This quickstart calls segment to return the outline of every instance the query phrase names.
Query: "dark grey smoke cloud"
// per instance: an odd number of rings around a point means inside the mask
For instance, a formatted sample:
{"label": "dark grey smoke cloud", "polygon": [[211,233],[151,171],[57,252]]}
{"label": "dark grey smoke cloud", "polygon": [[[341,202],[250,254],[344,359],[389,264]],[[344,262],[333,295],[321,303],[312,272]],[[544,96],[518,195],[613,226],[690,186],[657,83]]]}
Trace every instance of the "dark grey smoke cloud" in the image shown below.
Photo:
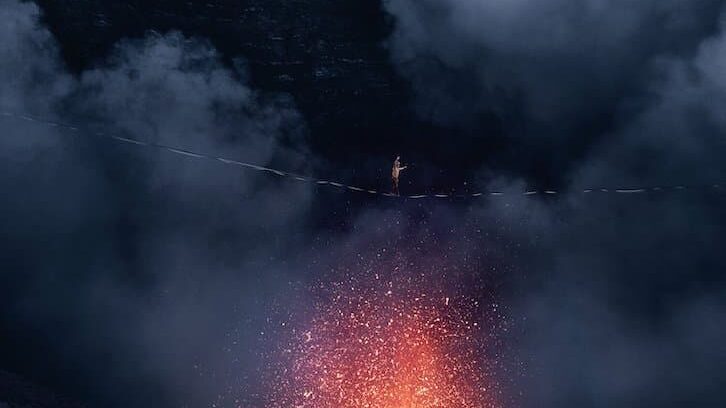
{"label": "dark grey smoke cloud", "polygon": [[[714,407],[724,405],[726,354],[720,340],[726,335],[721,323],[726,317],[726,262],[721,255],[726,236],[725,195],[698,188],[672,194],[647,194],[639,196],[582,195],[582,188],[692,185],[698,187],[726,181],[724,104],[726,93],[726,35],[721,24],[721,1],[423,1],[391,0],[384,4],[397,23],[390,44],[393,61],[415,89],[415,106],[426,119],[467,128],[479,113],[495,111],[506,125],[504,131],[510,139],[543,140],[535,147],[523,148],[521,157],[542,156],[551,158],[550,171],[566,182],[565,193],[550,202],[511,198],[490,202],[478,211],[482,225],[500,222],[510,226],[506,235],[523,246],[520,258],[513,261],[519,271],[510,305],[521,330],[510,338],[516,352],[526,363],[524,380],[518,385],[522,406],[542,407],[683,406]],[[522,180],[495,177],[490,186],[516,193],[523,191],[532,175],[522,173]],[[570,161],[562,167],[557,160]]]}
{"label": "dark grey smoke cloud", "polygon": [[[563,194],[553,201],[505,199],[470,209],[422,205],[369,211],[351,222],[350,232],[313,241],[305,225],[313,193],[303,184],[289,184],[219,166],[79,136],[67,131],[1,117],[0,157],[3,161],[0,233],[3,265],[0,275],[0,324],[13,335],[0,337],[3,349],[17,348],[19,357],[6,366],[34,378],[45,376],[82,395],[94,395],[98,406],[207,406],[221,394],[248,398],[251,406],[261,406],[251,390],[269,334],[266,318],[279,300],[305,302],[286,283],[300,278],[298,253],[310,247],[344,247],[342,252],[359,256],[356,247],[396,246],[399,241],[428,244],[453,263],[465,261],[447,252],[459,246],[473,252],[480,240],[455,242],[464,231],[488,236],[481,251],[497,270],[512,271],[508,316],[517,323],[508,342],[525,365],[523,380],[509,391],[522,394],[522,406],[723,406],[723,322],[726,311],[722,255],[726,218],[724,196],[692,192],[609,197]],[[478,115],[495,112],[521,163],[541,157],[567,190],[598,186],[707,183],[723,177],[723,37],[719,24],[721,1],[390,1],[384,3],[397,24],[389,44],[397,69],[412,83],[421,117],[459,129],[476,130]],[[0,0],[0,107],[195,150],[264,163],[285,163],[285,168],[302,171],[312,163],[301,139],[305,127],[288,98],[257,93],[248,86],[242,63],[227,69],[209,44],[177,33],[150,34],[144,39],[123,42],[100,64],[75,76],[66,72],[53,37],[39,22],[34,4]],[[522,191],[533,174],[490,180],[495,171],[481,170],[492,188]],[[317,273],[337,265],[325,256],[311,269]],[[405,219],[418,211],[427,223]]]}
{"label": "dark grey smoke cloud", "polygon": [[[206,406],[224,392],[236,397],[250,393],[243,390],[260,365],[256,354],[266,323],[261,311],[269,309],[269,302],[288,289],[289,268],[279,260],[282,253],[292,257],[312,195],[308,185],[279,182],[212,163],[203,163],[92,138],[92,132],[75,132],[3,117],[0,159],[3,163],[0,231],[3,265],[0,275],[0,301],[2,330],[12,330],[12,336],[3,337],[3,348],[17,351],[17,361],[6,353],[8,368],[92,398],[100,406]],[[32,3],[4,0],[0,5],[0,107],[5,111],[30,114],[80,126],[264,164],[279,160],[302,172],[310,165],[307,151],[300,141],[306,129],[290,100],[286,96],[261,94],[248,87],[241,60],[236,71],[226,68],[210,44],[178,33],[150,34],[144,39],[121,42],[101,65],[73,76],[65,70],[54,37],[41,25],[38,7]],[[52,367],[67,367],[67,373],[52,372]]]}
{"label": "dark grey smoke cloud", "polygon": [[[410,80],[415,97],[414,107],[424,119],[483,135],[493,133],[491,129],[472,130],[486,113],[494,113],[503,124],[505,137],[519,141],[510,160],[545,161],[552,167],[566,169],[585,154],[593,141],[598,139],[622,117],[634,114],[641,108],[648,83],[658,73],[652,69],[659,59],[692,54],[702,39],[717,30],[721,0],[579,1],[575,0],[519,1],[433,0],[386,0],[383,6],[395,19],[395,30],[388,42],[393,61],[401,74]],[[554,145],[558,149],[556,155],[547,148]]]}

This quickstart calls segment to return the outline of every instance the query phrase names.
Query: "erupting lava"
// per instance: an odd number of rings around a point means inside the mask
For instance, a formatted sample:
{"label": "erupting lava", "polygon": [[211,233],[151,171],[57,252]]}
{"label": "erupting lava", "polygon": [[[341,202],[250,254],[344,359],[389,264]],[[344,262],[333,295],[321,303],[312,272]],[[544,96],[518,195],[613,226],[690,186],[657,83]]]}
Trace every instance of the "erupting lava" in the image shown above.
{"label": "erupting lava", "polygon": [[476,320],[478,303],[463,297],[449,299],[442,290],[425,290],[429,285],[421,285],[422,275],[396,279],[383,279],[375,274],[367,282],[352,280],[334,285],[329,302],[318,308],[315,319],[302,330],[296,330],[284,351],[287,363],[274,379],[276,391],[269,402],[269,407],[332,408],[498,408],[496,391],[487,375],[489,368],[481,356],[479,342],[483,335],[481,326]]}

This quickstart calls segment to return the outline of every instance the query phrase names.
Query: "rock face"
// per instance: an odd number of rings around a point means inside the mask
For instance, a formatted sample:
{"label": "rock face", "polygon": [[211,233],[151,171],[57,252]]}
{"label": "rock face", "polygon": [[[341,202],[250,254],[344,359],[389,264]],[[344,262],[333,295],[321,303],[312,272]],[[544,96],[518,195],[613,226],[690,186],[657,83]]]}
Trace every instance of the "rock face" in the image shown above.
{"label": "rock face", "polygon": [[236,58],[242,57],[250,74],[251,83],[258,90],[291,94],[309,129],[308,146],[333,169],[322,170],[363,177],[360,183],[371,184],[372,180],[387,180],[390,163],[397,153],[403,155],[405,162],[428,163],[419,167],[419,179],[427,178],[425,185],[438,189],[437,185],[460,185],[463,176],[480,167],[502,142],[498,137],[498,123],[495,118],[482,119],[490,145],[480,149],[479,131],[455,144],[447,143],[455,129],[445,129],[420,120],[412,110],[410,85],[394,69],[385,45],[394,21],[383,11],[381,0],[219,0],[197,1],[160,0],[131,0],[120,2],[101,0],[36,0],[43,10],[45,21],[61,44],[62,53],[69,67],[76,72],[98,63],[120,39],[139,38],[151,31],[165,32],[173,30],[208,39],[231,65]]}
{"label": "rock face", "polygon": [[111,2],[103,0],[38,0],[46,16],[46,21],[61,43],[66,60],[73,69],[81,69],[106,54],[112,45],[121,38],[140,37],[150,30],[164,31],[177,30],[209,39],[226,58],[245,57],[254,85],[263,90],[285,92],[292,95],[312,130],[316,132],[315,141],[322,150],[342,130],[347,132],[348,140],[355,140],[350,133],[362,129],[361,134],[372,135],[375,129],[387,129],[393,124],[401,124],[406,104],[402,102],[407,88],[391,67],[384,44],[390,26],[378,0],[231,0],[189,1],[166,0]]}
{"label": "rock face", "polygon": [[45,389],[29,382],[16,375],[0,370],[0,408],[82,408],[82,406],[66,399],[57,396]]}

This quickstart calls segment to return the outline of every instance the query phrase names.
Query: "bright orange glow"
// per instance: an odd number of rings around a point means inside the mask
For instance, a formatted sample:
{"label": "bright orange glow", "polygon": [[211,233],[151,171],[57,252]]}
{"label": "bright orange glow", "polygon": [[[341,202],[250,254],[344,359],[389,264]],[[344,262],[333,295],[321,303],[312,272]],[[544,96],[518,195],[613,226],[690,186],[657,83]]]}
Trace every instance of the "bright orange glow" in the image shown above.
{"label": "bright orange glow", "polygon": [[488,387],[487,366],[480,356],[481,325],[473,319],[476,302],[465,298],[450,298],[441,291],[424,291],[418,279],[383,280],[376,276],[372,283],[362,284],[352,281],[336,285],[330,300],[318,308],[316,315],[308,326],[296,331],[284,351],[288,363],[275,378],[275,391],[267,406],[277,408],[443,408],[498,407],[494,387]]}

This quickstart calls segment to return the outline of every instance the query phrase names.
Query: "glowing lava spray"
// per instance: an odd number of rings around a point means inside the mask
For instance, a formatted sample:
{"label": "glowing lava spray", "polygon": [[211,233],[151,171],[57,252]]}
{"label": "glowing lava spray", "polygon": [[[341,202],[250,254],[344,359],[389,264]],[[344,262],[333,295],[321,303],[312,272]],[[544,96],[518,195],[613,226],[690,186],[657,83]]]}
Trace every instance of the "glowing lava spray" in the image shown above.
{"label": "glowing lava spray", "polygon": [[352,278],[329,286],[327,299],[317,306],[314,317],[304,327],[294,330],[282,353],[285,363],[274,379],[275,390],[268,403],[269,407],[332,408],[499,408],[497,388],[491,377],[492,364],[483,357],[481,343],[488,336],[480,321],[482,315],[477,301],[465,296],[450,296],[437,285],[431,285],[425,275],[406,273],[396,269],[386,278],[372,272],[367,279]]}

